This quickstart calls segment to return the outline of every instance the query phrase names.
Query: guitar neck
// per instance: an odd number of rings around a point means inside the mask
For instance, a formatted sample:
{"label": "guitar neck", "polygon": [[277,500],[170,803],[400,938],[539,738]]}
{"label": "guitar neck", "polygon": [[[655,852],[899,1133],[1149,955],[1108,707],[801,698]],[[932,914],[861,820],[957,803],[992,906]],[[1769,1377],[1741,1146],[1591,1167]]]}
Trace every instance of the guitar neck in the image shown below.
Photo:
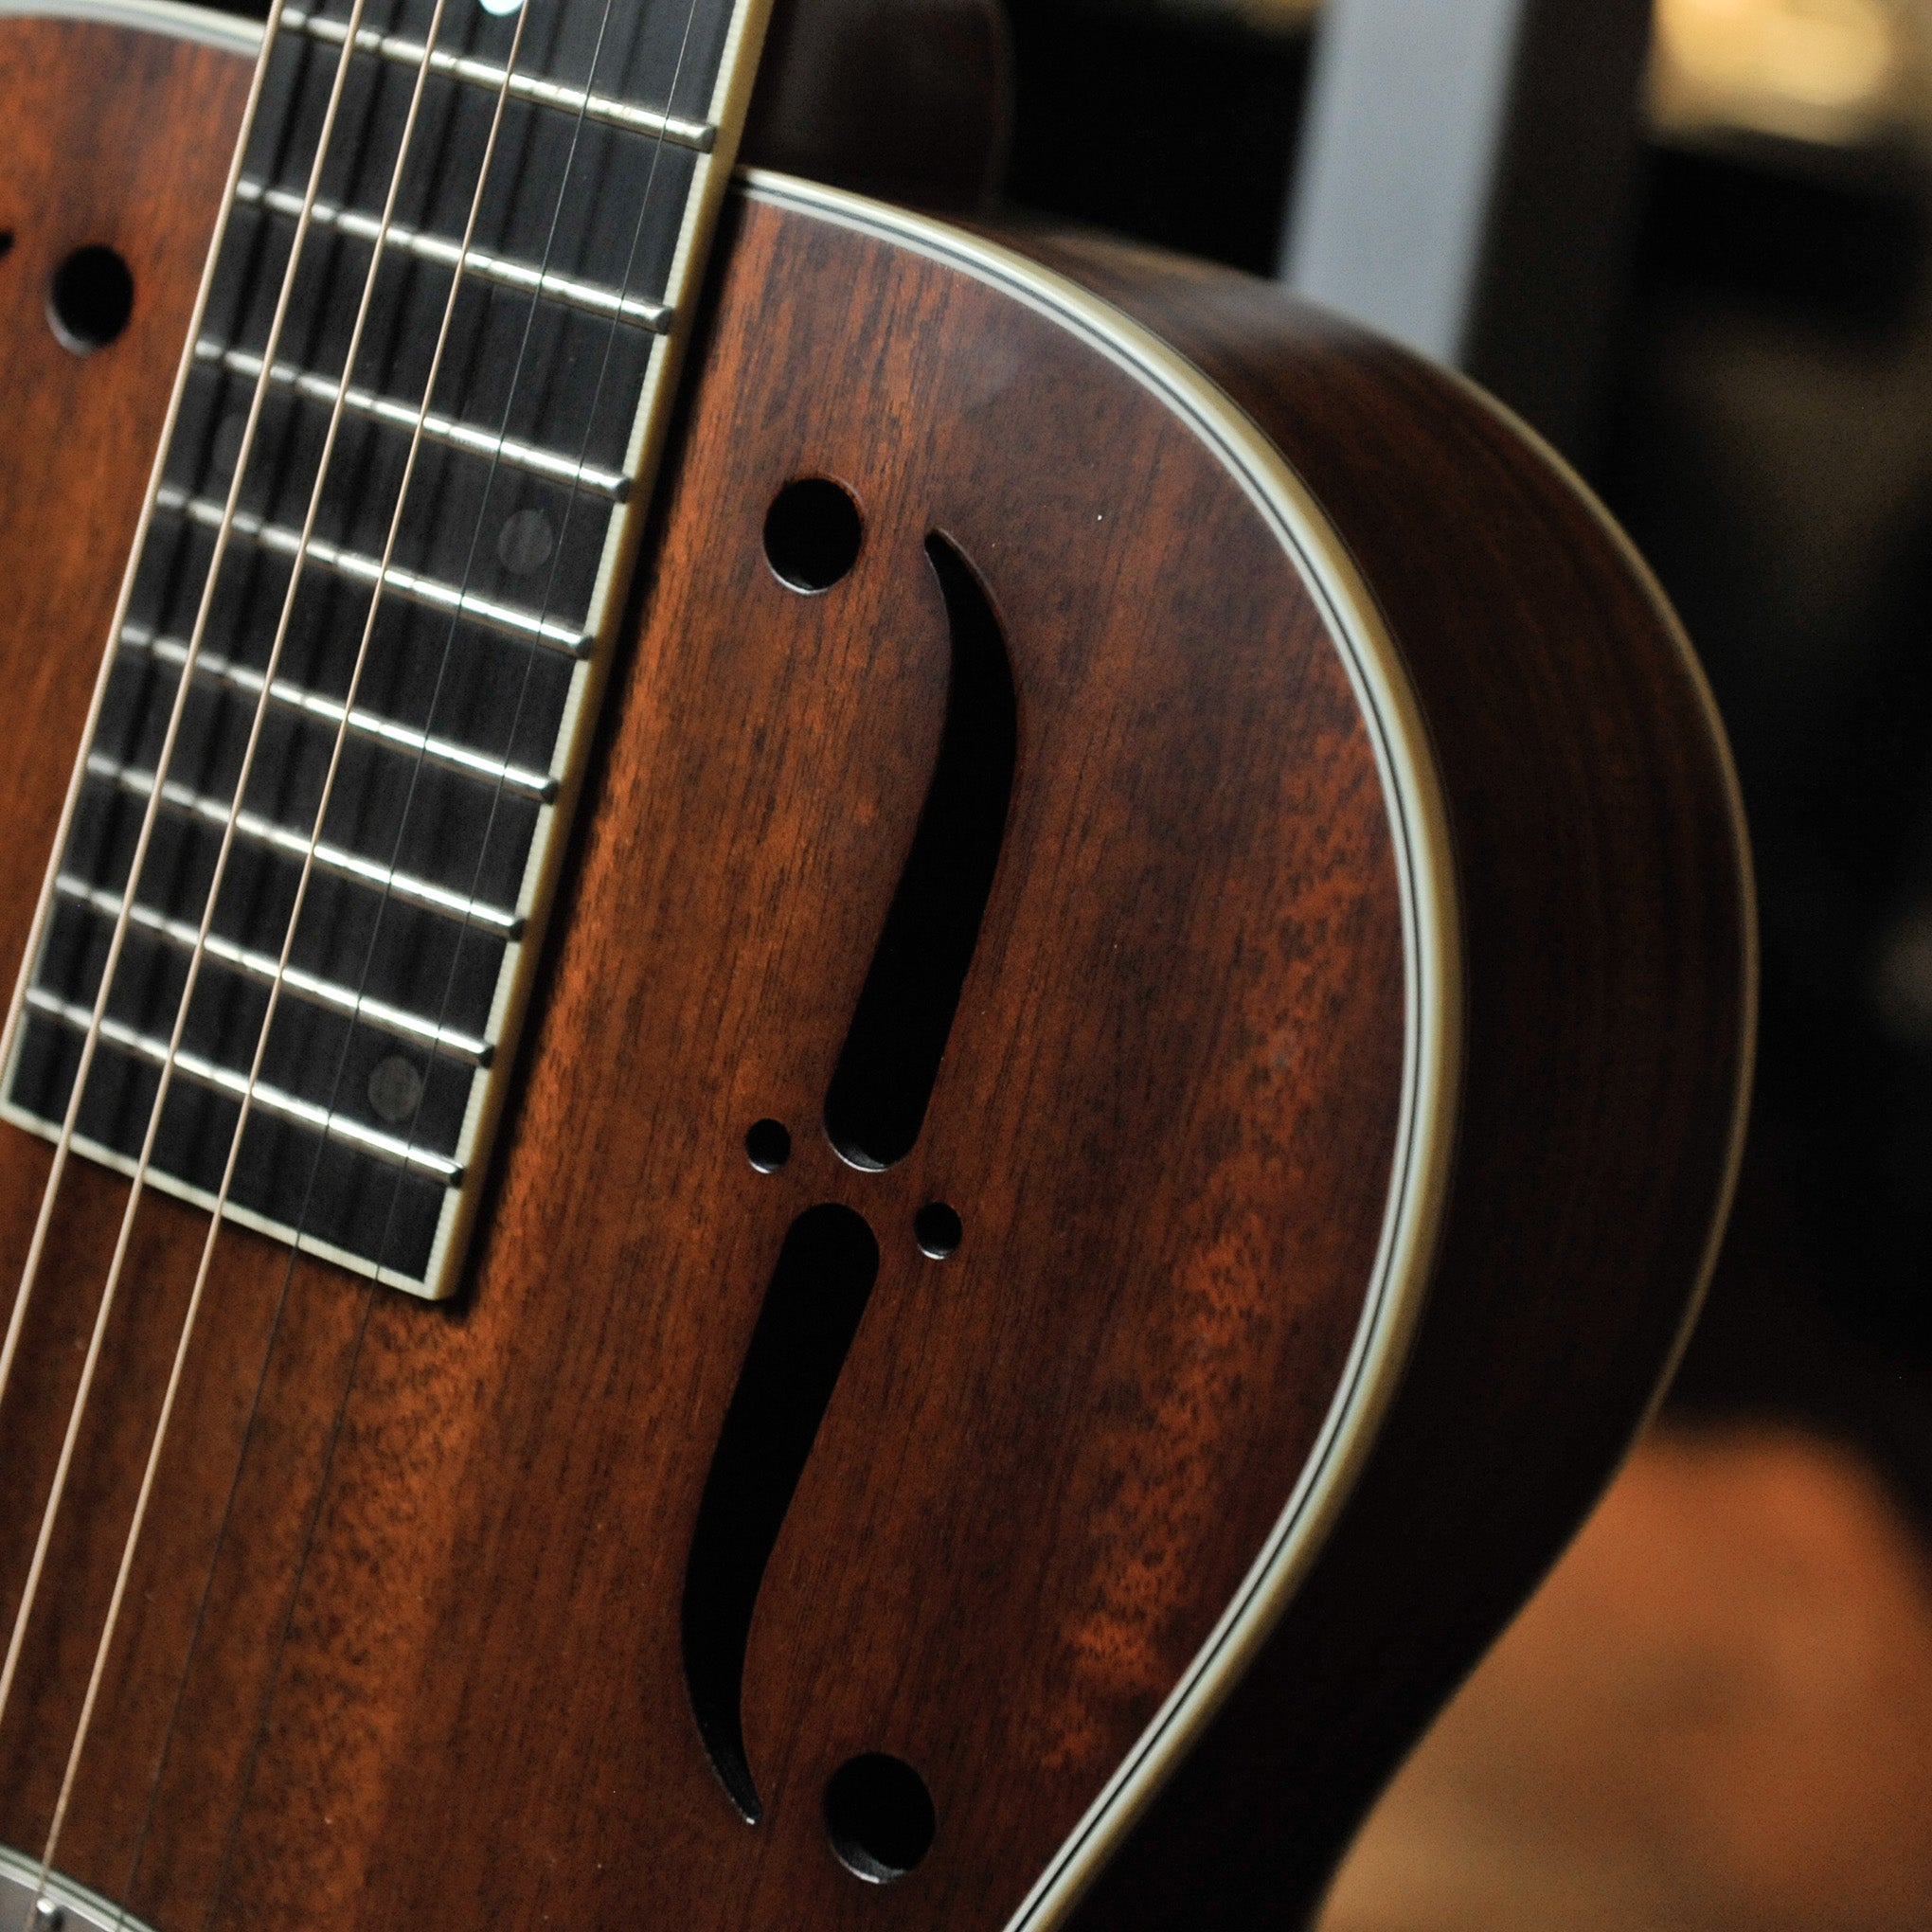
{"label": "guitar neck", "polygon": [[10,1028],[4,1106],[9,1117],[299,1245],[421,1296],[451,1293],[671,402],[683,346],[756,65],[766,0],[332,0],[273,14],[244,136]]}

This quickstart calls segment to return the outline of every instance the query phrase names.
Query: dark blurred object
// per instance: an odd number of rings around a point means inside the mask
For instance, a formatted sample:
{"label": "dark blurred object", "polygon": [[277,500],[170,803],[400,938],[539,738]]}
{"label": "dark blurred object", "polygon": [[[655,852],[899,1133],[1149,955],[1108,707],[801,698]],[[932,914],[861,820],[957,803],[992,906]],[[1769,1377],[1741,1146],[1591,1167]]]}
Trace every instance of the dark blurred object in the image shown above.
{"label": "dark blurred object", "polygon": [[745,160],[921,206],[974,209],[989,198],[1004,167],[1011,113],[1011,51],[997,0],[778,0],[742,152]]}
{"label": "dark blurred object", "polygon": [[1918,162],[1909,152],[1812,151],[1741,135],[1718,147],[1655,147],[1647,155],[1640,226],[1641,291],[1653,301],[1671,291],[1819,324],[1832,331],[1909,331],[1925,264],[1925,213]]}
{"label": "dark blurred object", "polygon": [[1649,12],[1641,0],[1525,0],[1514,55],[1510,105],[1461,365],[1582,466],[1590,467],[1625,287],[1638,148],[1638,115]]}
{"label": "dark blurred object", "polygon": [[1641,91],[1650,25],[1650,0],[1330,0],[1321,16],[1282,266],[1289,286],[1476,378],[1577,463],[1588,465],[1609,376],[1629,255]]}
{"label": "dark blurred object", "polygon": [[1273,26],[1230,9],[1143,4],[1143,0],[1007,0],[1016,50],[1017,115],[1007,188],[1011,200],[1029,210],[1092,224],[1261,274],[1273,273],[1284,216],[1293,154],[1309,67],[1311,38],[1307,24],[1291,13]]}
{"label": "dark blurred object", "polygon": [[1732,1243],[1679,1396],[1684,1404],[1797,1411],[1872,1440],[1926,1505],[1932,1503],[1932,1434],[1887,1420],[1894,1392],[1906,1411],[1924,1408],[1932,1322],[1932,292],[1927,283],[1928,172],[1916,150],[1738,140],[1652,154],[1637,281],[1601,484],[1670,589],[1707,664],[1734,740],[1760,862],[1765,990],[1756,1129]]}

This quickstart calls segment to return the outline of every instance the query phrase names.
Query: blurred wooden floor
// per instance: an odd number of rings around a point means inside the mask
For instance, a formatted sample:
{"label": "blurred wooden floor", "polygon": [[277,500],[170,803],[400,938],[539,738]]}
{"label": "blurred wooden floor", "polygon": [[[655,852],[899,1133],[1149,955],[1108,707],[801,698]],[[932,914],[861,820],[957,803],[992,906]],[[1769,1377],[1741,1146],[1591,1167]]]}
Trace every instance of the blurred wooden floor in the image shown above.
{"label": "blurred wooden floor", "polygon": [[1338,1876],[1321,1932],[1932,1932],[1932,1557],[1876,1476],[1854,1454],[1793,1430],[1732,1426],[1657,1432],[1641,1448],[1563,1563],[1397,1777]]}

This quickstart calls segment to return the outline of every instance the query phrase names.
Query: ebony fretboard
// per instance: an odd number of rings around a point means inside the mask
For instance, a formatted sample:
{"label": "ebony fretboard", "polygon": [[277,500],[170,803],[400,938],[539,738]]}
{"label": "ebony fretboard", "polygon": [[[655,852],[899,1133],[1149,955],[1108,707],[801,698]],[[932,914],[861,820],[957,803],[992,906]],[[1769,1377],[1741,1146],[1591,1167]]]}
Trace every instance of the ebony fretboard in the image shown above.
{"label": "ebony fretboard", "polygon": [[[432,0],[334,1],[273,21],[259,104],[224,225],[63,850],[42,908],[39,949],[15,1026],[6,1111],[44,1133],[62,1130],[117,921],[126,930],[77,1118],[77,1146],[125,1169],[141,1152],[226,828],[231,846],[154,1144],[152,1179],[206,1203],[222,1183],[307,856],[312,869],[243,1131],[228,1211],[253,1225],[423,1295],[449,1293],[592,713],[707,239],[763,18],[754,0],[526,0],[528,18],[449,0],[432,46]],[[339,62],[349,63],[277,342],[269,339]],[[428,71],[387,233],[375,248],[413,90]],[[264,398],[231,513],[238,450],[256,392]],[[345,389],[345,365],[373,265],[372,296]],[[259,742],[237,809],[238,777],[259,707]],[[149,848],[129,898],[133,853],[152,807]],[[339,767],[317,836],[317,813],[339,734]],[[156,771],[186,677],[173,752]]]}

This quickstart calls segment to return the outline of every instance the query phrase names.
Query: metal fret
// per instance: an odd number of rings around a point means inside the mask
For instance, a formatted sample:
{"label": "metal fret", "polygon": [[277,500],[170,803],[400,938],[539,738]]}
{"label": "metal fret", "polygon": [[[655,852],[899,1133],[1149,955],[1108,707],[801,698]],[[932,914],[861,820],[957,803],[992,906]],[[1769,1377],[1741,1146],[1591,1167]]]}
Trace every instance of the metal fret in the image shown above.
{"label": "metal fret", "polygon": [[[512,938],[521,936],[524,921],[516,912],[462,895],[336,845],[318,841],[313,847],[313,862],[319,869],[383,890],[408,903]],[[312,851],[310,836],[246,809],[232,815],[238,836],[300,860]],[[161,788],[166,806],[224,828],[230,822],[232,805],[170,779]],[[134,796],[147,797],[154,787],[154,774],[95,752],[85,760],[89,774],[113,783]]]}
{"label": "metal fret", "polygon": [[[518,72],[507,75],[500,64],[438,49],[427,52],[430,72],[447,75],[492,93],[506,88],[511,98],[706,153],[714,147],[717,131],[713,124],[671,116],[613,98]],[[421,67],[427,51],[421,43],[365,27],[355,36],[356,50],[411,69]],[[347,24],[287,8],[280,16],[283,28],[338,47],[348,39]]]}
{"label": "metal fret", "polygon": [[[200,1090],[241,1095],[267,1007],[279,1014],[254,1104],[263,1117],[222,1210],[278,1239],[433,1299],[456,1292],[473,1215],[464,1195],[487,1158],[532,978],[526,949],[560,879],[572,799],[589,765],[603,682],[598,649],[620,635],[646,496],[670,432],[673,382],[753,82],[764,0],[656,0],[610,14],[601,0],[559,0],[526,41],[512,19],[471,19],[438,47],[416,13],[327,20],[320,0],[295,0],[264,51],[261,119],[252,128],[189,345],[87,744],[9,1028],[0,1113],[55,1139],[74,1107],[81,1152],[130,1172],[189,960],[205,948],[177,1106],[154,1141],[151,1182],[209,1206],[229,1108]],[[77,1093],[74,1041],[104,982],[110,1020],[87,1094]],[[351,58],[354,108],[315,176],[329,98]],[[165,814],[154,864],[130,867],[128,835],[152,808]],[[294,286],[299,331],[271,352],[264,324]],[[294,866],[313,860],[313,911],[290,909]],[[334,1119],[331,1067],[346,1067],[357,1123]],[[235,840],[232,891],[207,866],[224,830]],[[132,939],[105,983],[100,944],[111,927]],[[384,181],[399,184],[403,224],[380,220]],[[264,770],[237,775],[243,742],[259,742]],[[292,191],[313,176],[331,184],[319,206]],[[273,656],[283,613],[291,617],[287,663]],[[403,1096],[398,1055],[425,1085]],[[409,1157],[412,1131],[442,1152]]]}
{"label": "metal fret", "polygon": [[587,656],[595,641],[581,629],[463,590],[456,585],[391,564],[385,570],[378,560],[311,535],[305,544],[300,531],[274,524],[249,512],[236,511],[230,519],[224,505],[169,487],[156,493],[156,509],[219,530],[225,522],[236,534],[276,554],[306,560],[338,575],[373,586],[378,582],[407,599],[473,619],[521,639],[543,644],[571,656]]}
{"label": "metal fret", "polygon": [[[420,430],[425,439],[524,470],[572,488],[580,488],[617,503],[628,500],[632,485],[626,476],[434,413],[419,415],[419,407],[354,386],[341,391],[338,380],[278,362],[266,377],[270,384],[332,407],[339,398],[345,412],[408,432]],[[197,358],[253,383],[261,379],[263,364],[259,356],[203,339],[196,346]]]}
{"label": "metal fret", "polygon": [[[308,206],[310,224],[359,240],[399,250],[454,270],[574,307],[605,319],[624,322],[652,333],[665,333],[672,324],[672,311],[665,304],[630,295],[619,290],[561,275],[473,247],[466,252],[459,242],[391,222],[385,232],[379,216],[318,200]],[[236,184],[236,202],[298,220],[304,208],[303,195],[243,177]]]}
{"label": "metal fret", "polygon": [[[454,741],[428,734],[360,707],[347,714],[347,726],[352,734],[467,777],[547,803],[555,799],[559,787],[555,776],[494,759]],[[340,725],[346,721],[343,702],[279,677],[269,693],[271,702],[328,724]],[[259,696],[265,681],[262,672],[204,650],[195,657],[194,673],[206,681],[225,684],[246,694]],[[187,642],[131,623],[120,633],[122,643],[177,670],[188,662]]]}
{"label": "metal fret", "polygon": [[[415,1170],[449,1186],[459,1183],[464,1170],[458,1163],[411,1142],[369,1127],[258,1079],[252,1088],[254,1107],[346,1141],[393,1165]],[[245,1075],[182,1049],[170,1054],[168,1043],[113,1019],[99,1021],[100,1037],[114,1046],[159,1066],[171,1060],[178,1073],[198,1084],[240,1100],[250,1088]],[[32,1010],[83,1034],[95,1025],[91,1009],[63,1000],[37,986],[28,989],[27,1003]]]}
{"label": "metal fret", "polygon": [[[277,957],[243,946],[214,932],[200,939],[198,928],[136,901],[127,908],[131,925],[190,956],[198,947],[222,964],[259,981],[273,983],[277,979],[291,992],[314,1004],[364,1020],[396,1036],[426,1046],[431,1050],[478,1067],[487,1067],[494,1057],[489,1043],[292,965],[279,969]],[[118,918],[124,904],[121,896],[62,872],[54,884],[61,897],[111,920]]]}

